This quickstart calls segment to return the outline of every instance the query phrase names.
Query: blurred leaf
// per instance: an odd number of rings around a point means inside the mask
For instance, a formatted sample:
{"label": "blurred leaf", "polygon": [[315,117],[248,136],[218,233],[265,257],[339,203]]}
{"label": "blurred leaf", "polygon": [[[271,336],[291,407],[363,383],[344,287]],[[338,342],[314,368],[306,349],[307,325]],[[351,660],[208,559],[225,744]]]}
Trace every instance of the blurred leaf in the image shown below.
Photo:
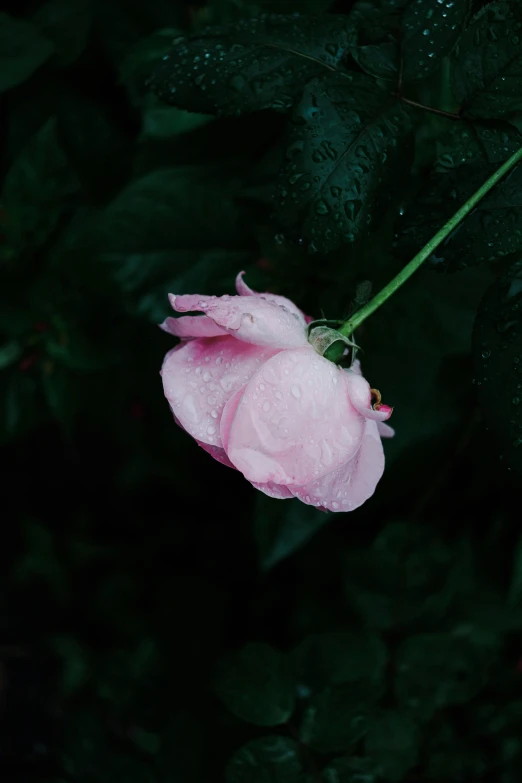
{"label": "blurred leaf", "polygon": [[312,691],[330,685],[369,680],[379,683],[382,679],[387,662],[387,650],[385,644],[377,634],[364,630],[353,630],[311,634],[303,640],[293,653],[298,680],[300,688],[304,687]]}
{"label": "blurred leaf", "polygon": [[378,78],[396,80],[401,71],[403,83],[425,78],[439,67],[441,59],[450,53],[461,34],[468,9],[468,0],[435,3],[430,0],[359,0],[354,6],[350,19],[359,27],[357,41],[352,51],[353,57],[366,72]]}
{"label": "blurred leaf", "polygon": [[419,737],[416,727],[408,715],[396,710],[386,710],[378,713],[371,721],[365,743],[365,749],[368,756],[375,765],[375,769],[381,778],[391,783],[395,781],[403,781],[406,773],[415,765],[418,754]]}
{"label": "blurred leaf", "polygon": [[322,777],[325,783],[376,783],[375,770],[375,766],[372,760],[364,758],[351,757],[337,759],[330,764],[323,770]]}
{"label": "blurred leaf", "polygon": [[37,27],[21,19],[15,18],[5,13],[0,13],[0,93],[15,87],[26,80],[53,54],[53,44],[41,35]]}
{"label": "blurred leaf", "polygon": [[514,112],[522,110],[522,79],[521,75],[522,57],[522,49],[520,45],[522,30],[522,9],[519,2],[490,2],[476,16],[463,35],[459,45],[454,54],[451,72],[454,92],[457,99],[461,106],[461,112],[470,117],[499,118],[508,116]]}
{"label": "blurred leaf", "polygon": [[[510,272],[502,277],[488,289],[478,311],[473,336],[474,363],[479,399],[485,421],[495,434],[506,463],[518,472],[522,471],[522,263],[518,261],[511,268]],[[508,228],[503,223],[502,234]]]}
{"label": "blurred leaf", "polygon": [[93,19],[93,0],[48,0],[32,15],[32,21],[45,37],[54,43],[55,50],[53,61],[58,66],[67,66],[76,60],[82,53],[87,43]]}
{"label": "blurred leaf", "polygon": [[84,684],[88,678],[88,663],[86,659],[84,650],[77,639],[70,635],[61,635],[52,637],[49,642],[50,646],[53,651],[61,660],[62,667],[61,684],[62,693],[65,698],[69,698],[75,694]]}
{"label": "blurred leaf", "polygon": [[225,783],[305,783],[309,779],[305,775],[299,745],[293,740],[285,737],[273,735],[256,739],[246,744],[235,753],[228,763],[225,773]]}
{"label": "blurred leaf", "polygon": [[520,604],[522,596],[522,539],[519,539],[517,546],[514,553],[513,562],[513,567],[509,595],[509,600],[511,604]]}
{"label": "blurred leaf", "polygon": [[[447,271],[459,271],[470,265],[493,261],[522,249],[522,167],[517,167],[483,198],[477,206],[437,249],[431,259]],[[477,163],[461,166],[443,174],[433,174],[426,182],[423,188],[402,218],[396,246],[405,257],[419,251],[424,245],[486,180],[498,169],[498,164]]]}
{"label": "blurred leaf", "polygon": [[213,180],[197,169],[185,168],[164,168],[152,172],[131,182],[103,211],[94,229],[93,241],[103,254],[137,254],[150,252],[171,251],[174,259],[174,251],[197,249],[212,249],[216,247],[237,247],[243,236],[238,208],[234,202],[234,186],[224,181]]}
{"label": "blurred leaf", "polygon": [[160,103],[153,95],[148,95],[143,114],[143,126],[140,141],[166,139],[182,135],[205,125],[213,120],[213,116],[191,113],[169,106]]}
{"label": "blurred leaf", "polygon": [[50,120],[33,138],[12,164],[5,178],[0,198],[5,214],[4,232],[6,237],[6,244],[12,251],[19,253],[40,247],[51,235],[70,206],[71,198],[79,186],[67,159],[57,140],[55,120]]}
{"label": "blurred leaf", "polygon": [[248,644],[239,651],[220,661],[216,669],[213,685],[215,692],[229,710],[243,720],[261,726],[275,726],[286,722],[291,716],[294,708],[295,692],[295,683],[289,660],[280,652],[265,644]]}
{"label": "blurred leaf", "polygon": [[132,100],[139,105],[142,101],[146,92],[146,84],[155,65],[175,38],[180,36],[181,31],[175,28],[158,29],[151,35],[141,40],[135,45],[124,59],[119,68],[122,80],[128,90]]}
{"label": "blurred leaf", "polygon": [[66,429],[70,428],[73,423],[75,415],[77,411],[79,402],[78,395],[73,378],[67,370],[61,367],[54,367],[51,369],[45,369],[42,373],[42,385],[47,405],[52,417],[63,425]]}
{"label": "blurred leaf", "polygon": [[124,290],[129,293],[135,311],[155,324],[161,323],[167,315],[173,315],[168,300],[168,293],[183,294],[193,293],[196,288],[216,295],[230,293],[233,289],[233,282],[239,270],[243,269],[249,256],[246,252],[221,250],[195,251],[130,254],[123,256],[107,256],[106,261],[112,266],[116,278]]}
{"label": "blurred leaf", "polygon": [[17,361],[21,356],[23,352],[22,345],[16,341],[11,341],[6,343],[0,347],[0,371],[8,367]]}
{"label": "blurred leaf", "polygon": [[483,649],[466,639],[454,637],[443,633],[432,633],[410,637],[404,642],[397,655],[396,668],[395,690],[400,706],[411,714],[422,720],[428,720],[437,710],[450,705],[464,704],[477,694],[484,685],[486,667],[490,653],[489,648]]}
{"label": "blurred leaf", "polygon": [[430,730],[426,736],[426,753],[425,772],[427,780],[439,783],[443,780],[449,780],[468,781],[479,780],[486,774],[488,766],[484,744],[475,747],[469,736],[463,737],[461,732],[453,727],[446,717],[441,721],[430,726]]}
{"label": "blurred leaf", "polygon": [[256,111],[267,108],[288,109],[300,94],[304,85],[313,78],[337,71],[344,72],[343,60],[350,45],[352,32],[344,15],[326,15],[318,17],[267,14],[255,19],[243,19],[239,23],[221,27],[208,28],[200,34],[186,38],[179,37],[159,62],[150,83],[152,88],[162,100],[183,109],[200,113],[233,114]]}
{"label": "blurred leaf", "polygon": [[370,627],[384,629],[398,627],[417,622],[424,618],[428,621],[443,616],[457,591],[466,587],[468,575],[461,559],[456,556],[458,550],[448,548],[439,538],[435,530],[424,526],[397,522],[389,524],[383,528],[369,549],[349,551],[345,562],[347,599]]}
{"label": "blurred leaf", "polygon": [[68,595],[68,588],[67,577],[64,567],[60,561],[56,549],[55,536],[43,525],[29,518],[23,525],[26,548],[21,558],[15,562],[13,569],[13,576],[16,582],[23,584],[40,581],[47,585],[52,591],[56,599],[65,600]]}
{"label": "blurred leaf", "polygon": [[381,687],[364,681],[326,687],[312,698],[310,705],[305,711],[300,728],[300,737],[303,742],[317,752],[328,754],[349,751],[366,734],[374,704],[382,695]]}
{"label": "blurred leaf", "polygon": [[105,202],[114,195],[115,189],[120,189],[130,173],[132,148],[131,141],[121,127],[114,120],[114,115],[102,104],[71,90],[62,90],[58,96],[56,113],[58,138],[77,175],[93,196]]}
{"label": "blurred leaf", "polygon": [[409,114],[398,102],[376,87],[372,79],[363,75],[351,74],[322,81],[316,80],[309,83],[293,114],[286,146],[286,159],[278,178],[275,202],[275,219],[284,239],[286,233],[301,244],[304,240],[309,252],[330,252],[368,232],[377,203],[389,194],[389,186],[399,163],[402,173],[405,167],[405,147],[400,141],[406,137],[410,127]]}
{"label": "blurred leaf", "polygon": [[317,532],[331,521],[331,515],[320,511],[312,506],[306,506],[296,500],[288,500],[284,502],[259,493],[256,496],[256,503],[254,515],[254,534],[257,546],[259,563],[262,570],[267,571],[279,562],[290,555],[303,545]]}

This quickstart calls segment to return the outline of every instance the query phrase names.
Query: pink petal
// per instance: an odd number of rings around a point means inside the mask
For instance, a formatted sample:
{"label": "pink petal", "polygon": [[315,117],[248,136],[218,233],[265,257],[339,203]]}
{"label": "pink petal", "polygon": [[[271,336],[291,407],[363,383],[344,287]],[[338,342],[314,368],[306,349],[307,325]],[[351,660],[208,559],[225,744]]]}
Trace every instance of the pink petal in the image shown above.
{"label": "pink petal", "polygon": [[270,497],[278,499],[290,499],[294,497],[291,491],[285,486],[276,484],[272,482],[266,483],[261,483],[251,482],[254,487]]}
{"label": "pink petal", "polygon": [[222,448],[198,441],[196,441],[200,447],[204,449],[208,453],[216,460],[226,466],[236,470],[235,466],[231,463],[227,456],[225,451]]}
{"label": "pink petal", "polygon": [[348,462],[330,473],[304,486],[291,488],[293,495],[309,505],[321,506],[332,511],[352,511],[362,505],[374,492],[384,470],[384,454],[376,422],[371,420],[367,420],[361,445],[355,456]]}
{"label": "pink petal", "polygon": [[349,396],[352,404],[361,415],[368,419],[379,421],[384,421],[390,418],[393,409],[384,404],[379,411],[372,408],[370,387],[367,381],[359,374],[360,368],[345,370]]}
{"label": "pink petal", "polygon": [[381,438],[390,438],[395,436],[395,430],[384,422],[377,422],[379,434]]}
{"label": "pink petal", "polygon": [[244,270],[236,276],[236,287],[237,293],[241,296],[254,296],[279,305],[285,308],[289,311],[297,315],[304,323],[308,323],[307,318],[299,308],[290,300],[283,296],[270,293],[259,293],[252,290],[243,280]]}
{"label": "pink petal", "polygon": [[301,349],[282,351],[268,360],[247,385],[240,399],[229,404],[235,406],[233,418],[227,415],[227,442],[225,448],[230,459],[249,481],[262,484],[273,482],[277,484],[300,486],[332,471],[353,457],[360,445],[364,429],[364,420],[350,404],[345,379],[345,372],[316,353],[312,346]]}
{"label": "pink petal", "polygon": [[302,317],[281,305],[257,296],[238,296],[208,297],[196,295],[169,296],[173,308],[179,312],[198,311],[205,312],[216,323],[239,340],[257,345],[275,348],[293,348],[307,345],[306,326]]}
{"label": "pink petal", "polygon": [[182,316],[177,318],[167,317],[160,327],[163,331],[180,338],[185,339],[203,337],[212,337],[226,335],[227,332],[206,316]]}
{"label": "pink petal", "polygon": [[202,338],[188,341],[168,352],[163,363],[162,376],[165,395],[177,420],[184,429],[197,440],[212,446],[222,447],[220,432],[220,421],[223,409],[229,398],[250,379],[264,362],[274,356],[275,351],[241,342],[227,335],[222,337]]}

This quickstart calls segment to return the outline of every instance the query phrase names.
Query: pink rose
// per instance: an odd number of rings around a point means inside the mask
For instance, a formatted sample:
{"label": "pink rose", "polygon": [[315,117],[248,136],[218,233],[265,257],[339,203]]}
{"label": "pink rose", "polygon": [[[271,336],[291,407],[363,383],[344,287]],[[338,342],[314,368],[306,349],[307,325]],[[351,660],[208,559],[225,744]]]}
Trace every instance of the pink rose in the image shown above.
{"label": "pink rose", "polygon": [[255,293],[244,283],[241,272],[236,279],[237,296],[168,295],[172,306],[178,312],[201,311],[204,315],[168,318],[160,327],[181,339],[181,343],[167,353],[161,372],[165,394],[178,424],[218,461],[241,472],[253,486],[275,498],[298,498],[305,503],[333,511],[349,511],[358,507],[373,494],[385,466],[381,437],[393,435],[393,430],[384,423],[393,410],[385,405],[372,405],[372,393],[356,362],[350,370],[342,369],[318,354],[307,339],[307,317],[289,300],[279,295]]}

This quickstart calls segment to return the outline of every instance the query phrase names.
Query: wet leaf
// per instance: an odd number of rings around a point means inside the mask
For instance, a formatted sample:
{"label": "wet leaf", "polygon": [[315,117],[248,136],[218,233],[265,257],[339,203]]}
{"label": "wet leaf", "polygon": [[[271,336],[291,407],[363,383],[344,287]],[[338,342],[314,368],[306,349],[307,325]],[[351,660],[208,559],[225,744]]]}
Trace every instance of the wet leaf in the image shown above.
{"label": "wet leaf", "polygon": [[313,78],[345,70],[343,61],[351,41],[351,29],[345,15],[326,15],[318,17],[267,14],[255,19],[245,19],[234,25],[210,28],[195,36],[175,39],[172,48],[165,53],[151,80],[151,87],[162,100],[179,108],[200,113],[232,114],[255,111],[268,108],[289,109],[301,93],[305,84]]}
{"label": "wet leaf", "polygon": [[[431,259],[437,266],[448,271],[456,271],[485,262],[491,262],[522,249],[522,166],[513,170],[482,199],[476,207],[436,250]],[[446,173],[434,173],[427,181],[413,203],[406,208],[400,220],[395,246],[402,255],[409,257],[420,250],[481,185],[498,169],[498,164],[465,164]]]}
{"label": "wet leaf", "polygon": [[485,421],[498,440],[500,455],[508,466],[522,474],[522,264],[519,260],[512,268],[488,289],[477,313],[473,335],[473,351],[476,382],[479,400]]}
{"label": "wet leaf", "polygon": [[315,80],[308,84],[301,100],[296,106],[289,129],[284,163],[279,176],[275,197],[275,219],[282,236],[304,244],[310,252],[330,252],[368,232],[374,216],[377,202],[384,203],[391,194],[391,185],[399,159],[402,172],[407,165],[407,135],[410,128],[409,112],[385,91],[380,90],[369,77],[357,74],[321,81]]}
{"label": "wet leaf", "polygon": [[434,170],[442,173],[465,164],[484,163],[502,163],[522,146],[522,134],[515,128],[507,122],[499,122],[494,125],[446,120],[441,125],[441,131],[436,143],[437,155]]}
{"label": "wet leaf", "polygon": [[400,72],[403,83],[427,77],[439,67],[441,59],[450,53],[460,36],[468,10],[467,0],[442,0],[436,3],[432,0],[359,0],[353,9],[351,18],[358,27],[357,45],[353,49],[352,54],[360,66],[368,73],[376,77],[396,81]]}
{"label": "wet leaf", "polygon": [[5,13],[0,13],[0,93],[17,86],[31,76],[53,53],[53,43],[42,35],[36,26],[24,20],[16,18]]}
{"label": "wet leaf", "polygon": [[522,7],[516,0],[512,2],[494,2],[487,5],[478,13],[463,35],[458,47],[454,53],[452,67],[452,80],[455,96],[460,104],[462,113],[470,117],[495,118],[507,117],[511,114],[522,110]]}

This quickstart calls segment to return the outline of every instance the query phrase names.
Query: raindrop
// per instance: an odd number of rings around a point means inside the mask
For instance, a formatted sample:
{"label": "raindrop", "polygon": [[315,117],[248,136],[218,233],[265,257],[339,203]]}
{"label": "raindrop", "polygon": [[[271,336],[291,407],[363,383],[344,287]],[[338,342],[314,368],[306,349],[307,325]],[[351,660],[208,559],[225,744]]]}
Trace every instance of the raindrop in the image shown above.
{"label": "raindrop", "polygon": [[301,396],[301,390],[299,386],[295,384],[291,386],[291,392],[294,398],[299,399]]}

